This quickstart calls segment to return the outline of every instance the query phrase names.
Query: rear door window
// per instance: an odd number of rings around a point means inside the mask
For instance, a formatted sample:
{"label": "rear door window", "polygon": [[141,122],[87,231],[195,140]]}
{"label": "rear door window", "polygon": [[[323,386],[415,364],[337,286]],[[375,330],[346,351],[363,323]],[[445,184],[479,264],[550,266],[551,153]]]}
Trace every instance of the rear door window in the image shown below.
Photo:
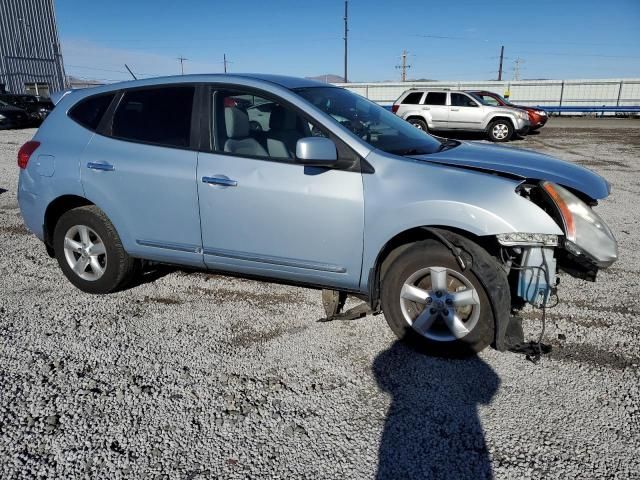
{"label": "rear door window", "polygon": [[423,92],[413,92],[409,94],[403,99],[402,104],[419,104],[421,99],[423,95]]}
{"label": "rear door window", "polygon": [[188,147],[190,143],[192,109],[195,87],[191,86],[171,86],[159,88],[138,89],[126,91],[115,112],[112,125],[112,136],[122,139],[171,147]]}
{"label": "rear door window", "polygon": [[428,92],[424,103],[428,105],[446,105],[446,96],[447,96],[446,92]]}
{"label": "rear door window", "polygon": [[89,130],[95,131],[97,128],[104,114],[115,96],[115,93],[93,96],[80,101],[69,110],[69,116],[75,121]]}

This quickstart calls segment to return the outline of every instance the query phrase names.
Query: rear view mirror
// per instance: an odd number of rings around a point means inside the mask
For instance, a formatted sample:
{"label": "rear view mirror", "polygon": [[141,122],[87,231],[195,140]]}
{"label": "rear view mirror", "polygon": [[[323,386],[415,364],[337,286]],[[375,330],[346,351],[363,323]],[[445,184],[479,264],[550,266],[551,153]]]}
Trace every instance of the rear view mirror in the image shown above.
{"label": "rear view mirror", "polygon": [[335,165],[338,159],[336,145],[332,140],[322,137],[306,137],[298,140],[296,146],[296,160],[299,164],[318,166],[325,166],[329,167]]}

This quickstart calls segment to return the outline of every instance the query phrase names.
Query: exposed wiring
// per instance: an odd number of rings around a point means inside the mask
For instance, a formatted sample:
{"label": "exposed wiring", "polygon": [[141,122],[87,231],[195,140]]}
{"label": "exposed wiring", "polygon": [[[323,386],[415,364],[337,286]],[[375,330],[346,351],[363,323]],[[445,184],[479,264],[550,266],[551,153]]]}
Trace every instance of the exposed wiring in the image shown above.
{"label": "exposed wiring", "polygon": [[[526,292],[530,291],[535,275],[535,284],[534,291],[538,293],[540,284],[540,273],[543,273],[547,288],[551,285],[549,273],[549,268],[545,253],[542,253],[543,266],[525,266],[515,263],[512,257],[507,253],[507,258],[505,259],[505,249],[501,247],[500,252],[501,259],[504,265],[511,269],[519,271],[530,271],[532,274],[526,288]],[[546,303],[549,297],[543,299],[540,305],[530,304],[535,308],[542,310],[541,321],[541,330],[538,339],[534,344],[536,347],[536,351],[533,355],[527,354],[526,358],[535,364],[539,363],[542,353],[542,341],[546,328],[546,312],[547,308],[555,308],[559,303],[559,298],[556,292],[556,303],[551,306],[547,306]]]}

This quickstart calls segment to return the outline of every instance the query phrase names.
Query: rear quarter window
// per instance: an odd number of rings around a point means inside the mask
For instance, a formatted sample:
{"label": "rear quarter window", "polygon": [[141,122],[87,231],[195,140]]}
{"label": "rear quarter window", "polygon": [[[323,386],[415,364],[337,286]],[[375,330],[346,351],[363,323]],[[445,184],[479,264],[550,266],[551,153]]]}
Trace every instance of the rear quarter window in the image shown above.
{"label": "rear quarter window", "polygon": [[93,131],[97,129],[100,122],[104,114],[115,96],[115,93],[93,96],[82,100],[72,107],[68,116],[81,125]]}
{"label": "rear quarter window", "polygon": [[413,92],[409,94],[402,100],[402,104],[419,104],[420,101],[424,93],[420,92]]}

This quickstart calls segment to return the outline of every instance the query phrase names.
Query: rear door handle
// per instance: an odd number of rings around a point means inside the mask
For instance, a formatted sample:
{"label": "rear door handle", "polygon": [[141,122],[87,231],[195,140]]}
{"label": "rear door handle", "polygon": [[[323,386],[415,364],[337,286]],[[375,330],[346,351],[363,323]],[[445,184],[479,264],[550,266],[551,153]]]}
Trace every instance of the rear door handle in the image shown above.
{"label": "rear door handle", "polygon": [[87,168],[95,170],[104,171],[114,171],[115,167],[112,165],[108,163],[104,162],[91,162],[87,163]]}
{"label": "rear door handle", "polygon": [[459,108],[451,108],[451,111],[459,111]]}
{"label": "rear door handle", "polygon": [[421,108],[424,110],[430,110],[430,107],[425,107],[427,106]]}
{"label": "rear door handle", "polygon": [[216,175],[210,177],[206,176],[202,177],[202,182],[209,184],[222,186],[227,187],[237,187],[238,182],[227,177],[223,175]]}

